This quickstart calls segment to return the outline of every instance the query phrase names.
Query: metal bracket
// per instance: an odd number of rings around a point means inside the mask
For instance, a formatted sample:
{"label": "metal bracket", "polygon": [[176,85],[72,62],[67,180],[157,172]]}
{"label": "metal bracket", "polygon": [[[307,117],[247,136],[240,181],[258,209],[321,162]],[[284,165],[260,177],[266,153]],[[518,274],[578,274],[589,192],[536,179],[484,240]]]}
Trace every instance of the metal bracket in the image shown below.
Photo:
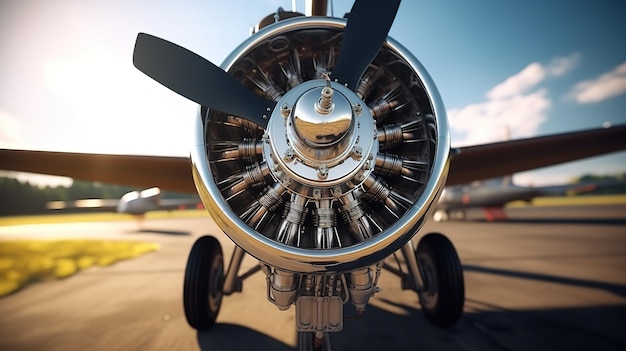
{"label": "metal bracket", "polygon": [[297,331],[302,332],[310,332],[317,331],[334,332],[341,331],[343,327],[343,301],[341,297],[337,296],[299,296],[296,302],[296,321]]}
{"label": "metal bracket", "polygon": [[238,275],[239,270],[244,257],[246,252],[238,246],[235,246],[225,277],[222,290],[224,295],[230,295],[235,292],[241,292],[243,288],[242,286],[245,279],[257,272],[261,270],[261,266],[257,265],[252,268],[243,274],[242,275]]}
{"label": "metal bracket", "polygon": [[413,244],[410,239],[401,249],[401,254],[402,252],[409,273],[409,277],[412,284],[413,289],[417,292],[423,291],[423,284],[417,261]]}

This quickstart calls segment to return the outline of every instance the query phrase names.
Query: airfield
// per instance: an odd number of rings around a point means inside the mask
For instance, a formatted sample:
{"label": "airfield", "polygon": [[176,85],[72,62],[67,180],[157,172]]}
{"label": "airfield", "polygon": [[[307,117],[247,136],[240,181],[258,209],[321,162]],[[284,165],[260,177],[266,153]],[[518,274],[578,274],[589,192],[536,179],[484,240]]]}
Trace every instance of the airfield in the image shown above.
{"label": "airfield", "polygon": [[[331,335],[334,350],[625,350],[626,344],[626,204],[590,206],[520,207],[506,209],[510,221],[493,223],[484,221],[481,211],[470,212],[466,222],[427,223],[420,233],[439,232],[446,234],[455,244],[464,267],[466,290],[465,314],[450,330],[433,327],[421,313],[416,293],[402,289],[396,276],[384,270],[379,282],[382,291],[375,295],[361,320],[345,320],[343,332]],[[27,238],[45,239],[82,238],[141,241],[159,244],[159,250],[106,267],[92,267],[68,278],[33,284],[16,293],[0,298],[0,350],[294,350],[297,338],[294,322],[294,307],[283,313],[266,300],[265,276],[258,272],[243,282],[243,292],[225,297],[215,327],[209,331],[197,332],[187,325],[182,309],[182,285],[187,255],[193,242],[201,235],[210,234],[217,236],[223,247],[227,264],[233,245],[207,215],[182,216],[172,213],[142,221],[110,219],[94,222],[0,225],[0,240]],[[255,260],[247,256],[240,274],[254,266]],[[345,306],[346,319],[353,315],[353,307]]]}

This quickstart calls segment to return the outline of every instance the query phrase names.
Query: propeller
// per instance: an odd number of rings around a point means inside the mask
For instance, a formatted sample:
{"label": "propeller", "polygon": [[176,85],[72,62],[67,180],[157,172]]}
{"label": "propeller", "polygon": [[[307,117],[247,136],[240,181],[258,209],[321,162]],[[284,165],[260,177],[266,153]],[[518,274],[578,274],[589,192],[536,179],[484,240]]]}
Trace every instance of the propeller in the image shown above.
{"label": "propeller", "polygon": [[144,33],[138,33],[133,56],[133,62],[136,68],[171,90],[199,104],[221,112],[241,117],[265,127],[267,126],[267,119],[276,103],[257,95],[219,67],[198,55],[180,46],[160,38]]}
{"label": "propeller", "polygon": [[[267,127],[267,118],[277,103],[257,95],[219,67],[198,55],[180,46],[160,38],[144,33],[139,32],[134,49],[133,62],[136,68],[171,90],[201,105],[229,114],[244,118],[263,127]],[[361,77],[382,46],[397,12],[401,0],[357,0],[353,6],[345,29],[342,47],[331,77],[346,84],[351,90],[356,90]]]}
{"label": "propeller", "polygon": [[363,74],[382,46],[396,15],[401,0],[357,0],[351,10],[344,33],[343,43],[335,66],[330,77],[348,85],[350,89],[355,91]]}

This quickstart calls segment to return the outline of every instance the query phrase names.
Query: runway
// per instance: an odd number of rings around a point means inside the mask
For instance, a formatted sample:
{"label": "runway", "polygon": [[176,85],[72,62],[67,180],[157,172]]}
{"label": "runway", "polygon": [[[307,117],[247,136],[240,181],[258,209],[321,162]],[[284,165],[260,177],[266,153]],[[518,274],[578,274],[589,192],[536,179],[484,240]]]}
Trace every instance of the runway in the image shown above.
{"label": "runway", "polygon": [[[480,213],[472,213],[468,222],[427,223],[418,236],[434,231],[446,234],[455,244],[463,263],[466,288],[465,312],[459,323],[447,330],[432,326],[422,314],[415,293],[401,288],[399,279],[389,272],[383,272],[379,282],[382,291],[374,296],[361,321],[345,320],[343,332],[331,335],[334,350],[626,350],[626,273],[626,205],[507,209],[510,221],[491,224],[480,219]],[[294,307],[283,313],[266,300],[265,277],[259,272],[245,281],[243,292],[225,297],[215,328],[199,333],[187,326],[182,307],[182,282],[188,252],[196,238],[207,233],[219,237],[227,261],[234,246],[208,217],[178,219],[171,218],[147,220],[140,225],[134,221],[56,224],[0,227],[0,239],[26,237],[84,237],[138,240],[160,243],[159,251],[103,268],[91,268],[65,280],[34,284],[19,292],[0,299],[0,350],[293,350],[296,345]],[[247,256],[242,271],[255,265],[255,261]],[[345,315],[352,315],[352,306],[346,306]]]}

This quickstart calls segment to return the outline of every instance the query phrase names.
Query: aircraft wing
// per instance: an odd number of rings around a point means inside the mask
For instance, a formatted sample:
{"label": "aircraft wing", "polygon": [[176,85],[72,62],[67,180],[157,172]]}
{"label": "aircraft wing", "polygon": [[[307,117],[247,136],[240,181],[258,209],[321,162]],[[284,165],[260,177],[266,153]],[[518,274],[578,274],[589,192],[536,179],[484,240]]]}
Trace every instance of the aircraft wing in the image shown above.
{"label": "aircraft wing", "polygon": [[200,198],[174,198],[170,199],[161,199],[159,202],[159,210],[174,210],[179,209],[182,207],[188,208],[192,207],[195,208],[202,203]]}
{"label": "aircraft wing", "polygon": [[69,209],[74,210],[92,210],[96,209],[100,211],[116,211],[119,201],[114,199],[99,199],[93,198],[91,199],[83,199],[71,201],[51,201],[46,204],[47,209],[52,210],[65,210]]}
{"label": "aircraft wing", "polygon": [[192,177],[189,157],[170,157],[74,153],[2,149],[0,153],[0,169],[70,177],[83,180],[125,185],[146,188],[157,186],[164,190],[195,194],[196,190]]}
{"label": "aircraft wing", "polygon": [[476,180],[494,178],[525,171],[626,149],[626,125],[612,127],[523,139],[459,148],[451,159],[449,174],[446,185],[466,184]]}
{"label": "aircraft wing", "polygon": [[[456,148],[450,163],[450,170],[446,185],[465,184],[476,180],[487,179],[617,151],[626,149],[626,124],[612,127],[494,143],[475,146]],[[0,169],[63,176],[90,181],[95,181],[141,187],[157,186],[164,190],[188,193],[197,193],[191,174],[190,161],[187,157],[171,157],[75,153],[40,151],[0,149]]]}
{"label": "aircraft wing", "polygon": [[[115,199],[80,199],[82,200],[66,201],[52,201],[47,203],[46,207],[51,210],[84,210],[117,211],[121,200]],[[153,210],[172,210],[191,207],[195,207],[201,203],[200,198],[172,198],[170,199],[159,199],[157,207]]]}
{"label": "aircraft wing", "polygon": [[539,194],[538,196],[562,196],[569,193],[576,194],[581,194],[598,191],[602,191],[622,188],[626,187],[626,181],[622,180],[612,180],[610,181],[590,181],[573,184],[544,186],[535,188]]}

